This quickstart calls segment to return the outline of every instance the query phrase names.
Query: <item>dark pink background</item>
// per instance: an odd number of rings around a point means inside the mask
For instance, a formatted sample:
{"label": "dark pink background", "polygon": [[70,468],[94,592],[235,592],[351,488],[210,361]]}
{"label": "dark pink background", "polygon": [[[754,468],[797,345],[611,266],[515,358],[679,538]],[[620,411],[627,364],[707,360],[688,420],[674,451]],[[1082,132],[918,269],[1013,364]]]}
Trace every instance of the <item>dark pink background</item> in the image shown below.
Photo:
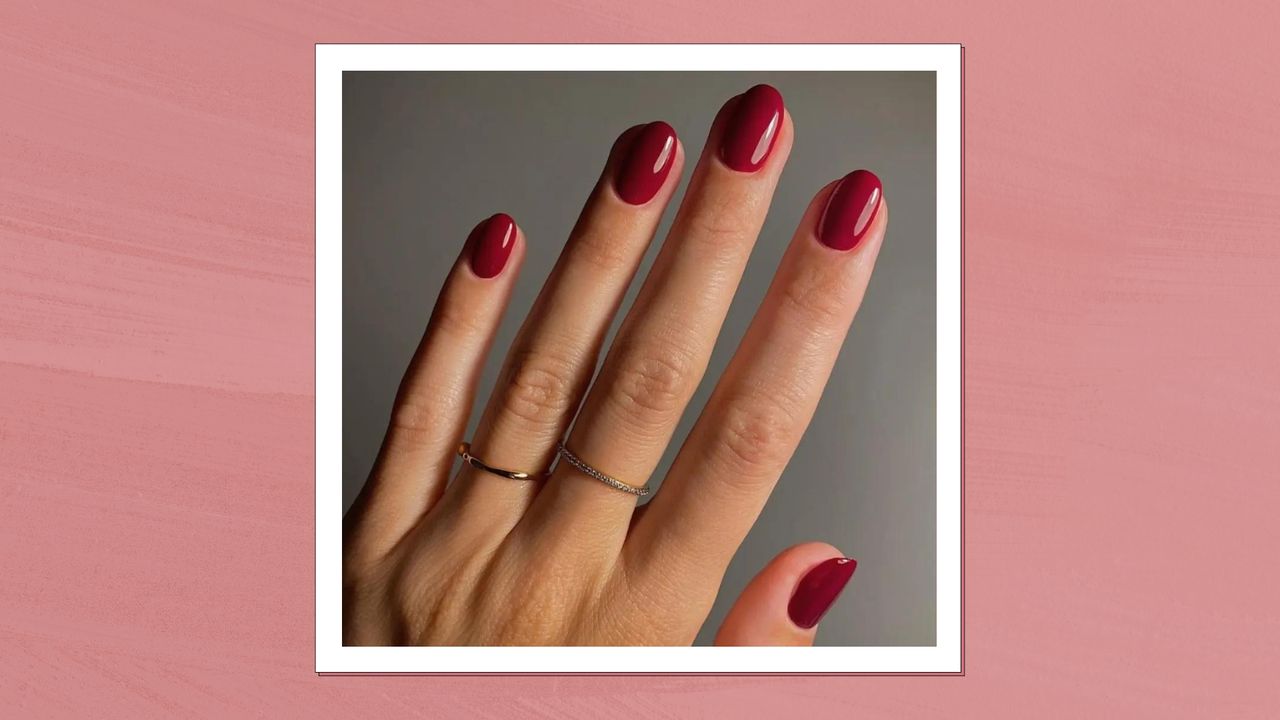
{"label": "dark pink background", "polygon": [[[1280,702],[1277,563],[1280,447],[1280,61],[1274,36],[1280,16],[1271,3],[1184,4],[972,2],[790,3],[738,0],[695,3],[483,2],[250,3],[207,0],[199,3],[5,3],[0,8],[0,701],[4,714],[333,716],[468,713],[497,716],[718,715],[740,711],[867,717],[990,715],[1262,716]],[[967,47],[967,223],[966,286],[967,677],[961,678],[318,678],[313,673],[313,44],[318,41],[515,41],[964,42]]]}

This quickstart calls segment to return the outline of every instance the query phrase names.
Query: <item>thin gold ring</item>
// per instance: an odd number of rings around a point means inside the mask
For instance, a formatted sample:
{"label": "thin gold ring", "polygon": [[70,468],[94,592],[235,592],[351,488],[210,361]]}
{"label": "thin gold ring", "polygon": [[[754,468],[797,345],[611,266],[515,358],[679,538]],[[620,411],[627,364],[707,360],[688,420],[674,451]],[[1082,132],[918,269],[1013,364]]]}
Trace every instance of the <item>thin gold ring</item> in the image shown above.
{"label": "thin gold ring", "polygon": [[528,473],[517,471],[506,470],[494,467],[487,464],[470,454],[470,443],[464,442],[458,446],[458,455],[467,463],[473,467],[482,471],[512,480],[524,480],[537,479]]}

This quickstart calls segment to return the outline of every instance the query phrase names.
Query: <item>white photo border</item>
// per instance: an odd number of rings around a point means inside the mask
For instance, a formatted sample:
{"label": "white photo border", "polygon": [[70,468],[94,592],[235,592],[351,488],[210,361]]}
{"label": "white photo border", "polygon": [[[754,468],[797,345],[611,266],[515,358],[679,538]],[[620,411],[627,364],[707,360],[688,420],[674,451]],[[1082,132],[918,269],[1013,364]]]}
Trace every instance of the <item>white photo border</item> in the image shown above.
{"label": "white photo border", "polygon": [[[480,45],[316,44],[316,431],[316,669],[317,673],[760,674],[962,674],[962,387],[961,46],[957,44],[791,45],[588,45],[584,44]],[[342,72],[348,71],[936,71],[937,113],[937,363],[936,646],[917,647],[347,647],[342,645],[341,545],[342,541]]]}

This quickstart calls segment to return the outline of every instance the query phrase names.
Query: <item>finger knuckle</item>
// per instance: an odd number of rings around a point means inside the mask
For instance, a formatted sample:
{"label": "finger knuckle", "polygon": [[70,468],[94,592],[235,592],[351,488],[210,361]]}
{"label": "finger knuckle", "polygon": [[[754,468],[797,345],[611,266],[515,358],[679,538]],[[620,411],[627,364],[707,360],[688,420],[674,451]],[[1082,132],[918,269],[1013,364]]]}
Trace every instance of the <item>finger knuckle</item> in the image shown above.
{"label": "finger knuckle", "polygon": [[802,268],[783,286],[781,297],[784,311],[796,314],[807,327],[828,327],[840,324],[847,317],[849,304],[847,282],[836,268],[807,266]]}
{"label": "finger knuckle", "polygon": [[439,428],[446,427],[451,417],[453,407],[450,401],[451,394],[443,392],[435,392],[429,389],[416,388],[404,394],[392,411],[391,426],[393,431],[413,437],[434,435]]}
{"label": "finger knuckle", "polygon": [[690,353],[673,345],[663,344],[643,348],[633,345],[625,351],[618,363],[613,385],[613,396],[624,411],[640,422],[664,423],[680,413],[690,392],[694,374],[693,361]]}
{"label": "finger knuckle", "polygon": [[725,477],[752,480],[760,478],[762,470],[768,476],[784,467],[794,448],[797,436],[797,421],[795,415],[785,403],[761,394],[744,401],[731,404],[725,412],[720,427],[718,443],[728,461],[730,472]]}
{"label": "finger knuckle", "polygon": [[717,246],[732,245],[740,243],[752,234],[744,209],[745,200],[741,201],[735,196],[730,197],[707,199],[698,204],[690,214],[687,227],[688,235],[697,241]]}
{"label": "finger knuckle", "polygon": [[455,299],[451,299],[445,295],[434,309],[430,323],[433,329],[448,337],[459,338],[468,338],[485,337],[493,328],[473,309]]}
{"label": "finger knuckle", "polygon": [[597,271],[611,274],[620,270],[628,270],[635,264],[636,260],[627,243],[618,241],[620,237],[625,237],[625,233],[620,233],[617,228],[586,227],[577,233],[572,243],[574,259],[581,261]]}
{"label": "finger knuckle", "polygon": [[530,424],[545,425],[558,423],[570,409],[574,393],[574,364],[568,357],[542,349],[533,349],[516,353],[508,370],[508,379],[501,393],[501,406],[504,414]]}

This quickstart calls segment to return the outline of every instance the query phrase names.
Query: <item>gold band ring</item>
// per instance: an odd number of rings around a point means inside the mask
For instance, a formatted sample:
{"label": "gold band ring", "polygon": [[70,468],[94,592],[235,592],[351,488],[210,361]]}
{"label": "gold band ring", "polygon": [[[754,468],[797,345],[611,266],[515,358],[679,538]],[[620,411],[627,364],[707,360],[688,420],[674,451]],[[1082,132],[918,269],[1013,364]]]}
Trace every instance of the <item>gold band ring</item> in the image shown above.
{"label": "gold band ring", "polygon": [[502,477],[513,480],[525,480],[536,479],[542,476],[532,476],[528,473],[517,471],[506,470],[494,467],[487,464],[470,454],[470,444],[466,442],[462,442],[458,448],[458,454],[466,463],[479,470]]}

